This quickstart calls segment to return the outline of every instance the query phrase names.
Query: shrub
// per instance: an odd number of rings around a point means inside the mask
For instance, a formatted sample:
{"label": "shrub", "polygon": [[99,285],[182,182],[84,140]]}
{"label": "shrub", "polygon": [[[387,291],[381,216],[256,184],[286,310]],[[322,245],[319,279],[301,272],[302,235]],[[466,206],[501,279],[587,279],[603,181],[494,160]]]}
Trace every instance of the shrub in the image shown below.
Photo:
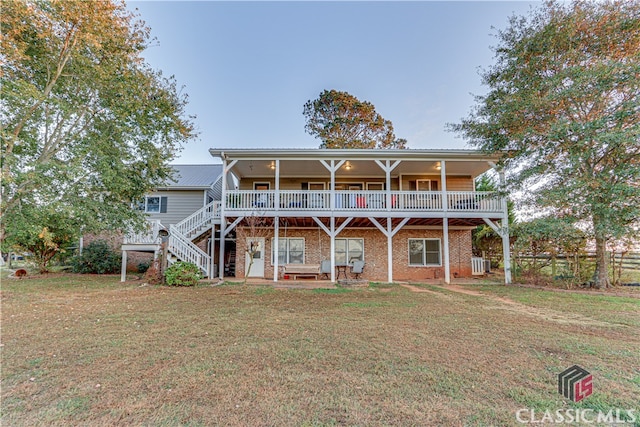
{"label": "shrub", "polygon": [[165,270],[165,279],[167,284],[173,286],[195,286],[202,276],[199,269],[195,264],[187,262],[176,262]]}
{"label": "shrub", "polygon": [[103,240],[96,240],[88,245],[83,249],[82,254],[73,258],[71,263],[73,271],[77,273],[90,274],[105,274],[116,273],[120,270],[121,262],[121,257],[120,253],[115,251]]}
{"label": "shrub", "polygon": [[148,262],[140,262],[137,266],[137,272],[143,274],[150,268],[150,263]]}

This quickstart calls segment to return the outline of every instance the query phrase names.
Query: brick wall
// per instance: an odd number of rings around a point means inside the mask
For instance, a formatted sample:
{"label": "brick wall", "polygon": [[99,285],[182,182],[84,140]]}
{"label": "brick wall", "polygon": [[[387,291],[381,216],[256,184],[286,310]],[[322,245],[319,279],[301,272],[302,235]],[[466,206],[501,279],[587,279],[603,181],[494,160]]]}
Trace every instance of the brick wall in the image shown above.
{"label": "brick wall", "polygon": [[[123,235],[119,232],[104,232],[96,234],[87,234],[83,236],[83,244],[86,248],[92,241],[103,240],[116,252],[121,253],[121,248],[123,240]],[[148,252],[128,251],[127,260],[127,271],[132,272],[138,272],[138,264],[145,263],[150,264],[153,260],[153,254]]]}
{"label": "brick wall", "polygon": [[[444,270],[443,266],[435,267],[419,267],[409,266],[408,257],[408,238],[437,238],[441,240],[441,247],[443,251],[442,229],[417,229],[407,228],[399,231],[393,238],[393,274],[394,280],[417,280],[438,278],[444,279]],[[366,263],[364,273],[361,277],[374,281],[387,281],[387,238],[376,228],[347,228],[340,233],[339,238],[364,238],[364,258]],[[471,230],[453,230],[449,229],[450,265],[451,277],[471,277]],[[330,258],[330,240],[326,233],[318,228],[307,229],[286,229],[286,237],[301,237],[305,239],[305,264],[320,264],[321,260]],[[245,267],[245,254],[246,240],[238,239],[237,244],[236,267],[236,277],[244,277]],[[265,256],[265,278],[273,278],[272,251],[272,237],[268,237],[266,241]],[[280,238],[285,238],[285,233],[281,228]]]}

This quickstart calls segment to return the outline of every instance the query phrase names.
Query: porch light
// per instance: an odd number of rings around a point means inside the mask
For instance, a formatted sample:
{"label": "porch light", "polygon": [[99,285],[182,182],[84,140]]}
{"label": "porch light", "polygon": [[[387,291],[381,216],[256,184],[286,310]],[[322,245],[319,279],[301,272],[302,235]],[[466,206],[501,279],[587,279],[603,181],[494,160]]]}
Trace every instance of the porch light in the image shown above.
{"label": "porch light", "polygon": [[441,170],[441,164],[440,162],[436,162],[435,169],[437,170]]}
{"label": "porch light", "polygon": [[276,169],[275,162],[272,161],[270,164],[270,168],[271,170],[275,170]]}
{"label": "porch light", "polygon": [[347,161],[345,165],[345,169],[347,170],[351,170],[352,167],[349,161]]}

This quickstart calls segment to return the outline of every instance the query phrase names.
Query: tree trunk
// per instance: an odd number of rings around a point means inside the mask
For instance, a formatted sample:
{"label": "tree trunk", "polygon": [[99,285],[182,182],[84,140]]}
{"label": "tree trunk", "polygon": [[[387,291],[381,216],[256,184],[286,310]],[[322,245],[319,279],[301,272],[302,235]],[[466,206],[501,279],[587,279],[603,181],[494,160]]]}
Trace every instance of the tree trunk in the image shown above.
{"label": "tree trunk", "polygon": [[249,256],[249,263],[247,267],[245,276],[244,277],[243,285],[246,285],[249,275],[251,271],[251,268],[253,264],[253,257],[255,253],[255,251],[247,251],[247,253]]}
{"label": "tree trunk", "polygon": [[596,245],[596,268],[594,274],[593,280],[595,287],[599,289],[612,287],[608,274],[608,262],[606,250],[606,239],[598,233],[596,233],[595,241]]}

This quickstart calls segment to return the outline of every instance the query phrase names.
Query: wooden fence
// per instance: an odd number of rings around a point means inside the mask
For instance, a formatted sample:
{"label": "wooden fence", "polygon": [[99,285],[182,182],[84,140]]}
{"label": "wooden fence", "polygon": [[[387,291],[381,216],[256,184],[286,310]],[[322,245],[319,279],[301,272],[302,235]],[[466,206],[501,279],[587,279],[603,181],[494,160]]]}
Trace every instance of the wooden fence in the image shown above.
{"label": "wooden fence", "polygon": [[[622,270],[629,270],[640,271],[640,252],[631,252],[623,255],[619,253],[608,253],[610,262],[614,262],[616,267],[620,266],[620,261],[622,258]],[[535,256],[529,255],[515,255],[516,258],[533,261],[535,259],[547,261],[551,260],[552,256],[548,254],[540,254]],[[591,261],[595,263],[595,252],[588,252],[579,256],[580,261]],[[561,254],[555,257],[557,264],[561,265],[567,262],[566,256]],[[574,256],[569,256],[572,261]]]}

